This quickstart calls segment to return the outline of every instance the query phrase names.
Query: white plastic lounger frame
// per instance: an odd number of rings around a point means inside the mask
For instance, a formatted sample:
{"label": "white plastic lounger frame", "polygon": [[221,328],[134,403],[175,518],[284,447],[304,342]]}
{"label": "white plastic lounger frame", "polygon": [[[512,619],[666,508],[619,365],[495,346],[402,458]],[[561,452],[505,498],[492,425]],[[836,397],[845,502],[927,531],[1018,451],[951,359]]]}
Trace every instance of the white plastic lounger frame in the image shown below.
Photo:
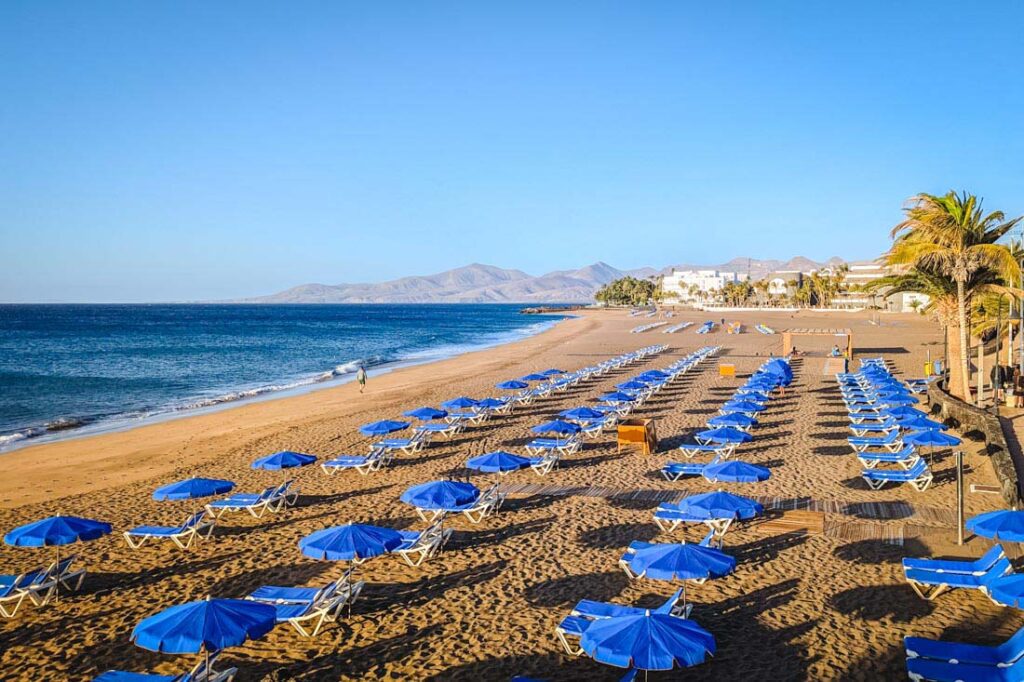
{"label": "white plastic lounger frame", "polygon": [[415,541],[408,545],[395,550],[409,566],[416,567],[420,565],[426,560],[435,556],[444,546],[453,534],[453,529],[444,529],[440,519],[425,530],[421,531]]}
{"label": "white plastic lounger frame", "polygon": [[209,539],[213,533],[214,523],[204,519],[206,511],[195,513],[185,524],[176,528],[171,527],[143,526],[122,533],[131,549],[137,549],[143,546],[147,540],[158,540],[169,539],[181,549],[189,549],[196,540]]}

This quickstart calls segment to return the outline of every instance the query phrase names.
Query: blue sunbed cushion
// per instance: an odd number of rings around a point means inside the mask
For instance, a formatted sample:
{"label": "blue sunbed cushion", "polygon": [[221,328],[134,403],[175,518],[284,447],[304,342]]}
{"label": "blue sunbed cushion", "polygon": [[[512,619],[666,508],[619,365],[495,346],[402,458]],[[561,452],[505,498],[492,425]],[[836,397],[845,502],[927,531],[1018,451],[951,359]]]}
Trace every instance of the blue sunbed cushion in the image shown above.
{"label": "blue sunbed cushion", "polygon": [[578,636],[582,636],[586,630],[593,621],[577,616],[570,615],[564,618],[560,623],[558,627],[563,633]]}
{"label": "blue sunbed cushion", "polygon": [[124,671],[109,670],[103,673],[94,679],[94,682],[175,682],[184,678],[183,676],[128,672]]}
{"label": "blue sunbed cushion", "polygon": [[321,588],[309,587],[283,587],[266,585],[258,588],[249,595],[252,599],[263,601],[274,601],[299,603],[310,602],[321,592]]}
{"label": "blue sunbed cushion", "polygon": [[177,527],[141,525],[129,530],[128,533],[132,535],[151,535],[156,536],[173,535],[182,531]]}
{"label": "blue sunbed cushion", "polygon": [[284,622],[294,618],[300,617],[308,613],[312,606],[312,603],[309,602],[305,603],[273,604],[276,611],[276,618],[278,622]]}
{"label": "blue sunbed cushion", "polygon": [[338,467],[354,467],[366,463],[368,459],[366,456],[351,456],[349,457],[340,457],[325,463],[325,466]]}

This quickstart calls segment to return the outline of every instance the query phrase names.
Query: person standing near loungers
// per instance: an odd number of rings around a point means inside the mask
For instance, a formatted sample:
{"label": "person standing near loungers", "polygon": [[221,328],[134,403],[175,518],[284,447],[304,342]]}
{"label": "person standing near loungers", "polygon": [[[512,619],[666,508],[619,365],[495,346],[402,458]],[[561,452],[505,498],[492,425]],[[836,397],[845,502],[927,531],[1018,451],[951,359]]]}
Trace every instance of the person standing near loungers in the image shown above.
{"label": "person standing near loungers", "polygon": [[360,386],[359,392],[363,393],[365,388],[367,377],[366,369],[362,366],[360,366],[357,371],[356,375],[356,379]]}

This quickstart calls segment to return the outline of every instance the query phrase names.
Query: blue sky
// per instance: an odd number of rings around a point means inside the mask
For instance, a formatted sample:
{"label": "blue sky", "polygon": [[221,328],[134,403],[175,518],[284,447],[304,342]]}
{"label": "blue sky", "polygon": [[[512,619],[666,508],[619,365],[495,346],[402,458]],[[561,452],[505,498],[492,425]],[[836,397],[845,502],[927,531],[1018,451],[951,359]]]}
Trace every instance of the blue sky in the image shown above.
{"label": "blue sky", "polygon": [[0,4],[0,248],[0,301],[152,301],[211,299],[267,293],[299,283],[369,281],[434,272],[476,261],[540,273],[604,260],[620,268],[753,257],[865,258],[883,251],[904,199],[916,192],[965,188],[986,197],[986,207],[1022,214],[1024,95],[1020,50],[1024,5],[1014,3],[647,2],[384,3],[300,2],[24,2]]}

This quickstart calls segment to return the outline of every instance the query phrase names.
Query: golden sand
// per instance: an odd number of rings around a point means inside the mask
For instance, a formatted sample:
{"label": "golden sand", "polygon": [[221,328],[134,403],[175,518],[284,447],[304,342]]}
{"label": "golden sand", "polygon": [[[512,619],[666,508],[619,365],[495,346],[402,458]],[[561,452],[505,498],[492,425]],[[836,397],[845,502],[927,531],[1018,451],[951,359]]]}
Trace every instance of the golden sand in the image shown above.
{"label": "golden sand", "polygon": [[[781,340],[752,330],[757,321],[776,327],[852,327],[860,354],[886,356],[907,376],[920,376],[926,350],[942,353],[938,330],[920,316],[884,316],[880,327],[855,314],[730,314],[748,325],[745,334],[627,333],[642,321],[613,310],[586,314],[526,341],[370,378],[366,395],[349,385],[105,435],[29,448],[0,456],[0,529],[60,512],[111,521],[117,532],[141,523],[179,524],[190,507],[151,500],[155,486],[192,475],[229,478],[243,491],[261,490],[284,474],[250,470],[253,458],[288,448],[325,457],[366,451],[356,426],[462,394],[483,397],[500,381],[553,366],[571,370],[648,344],[668,343],[669,352],[476,427],[365,478],[349,471],[330,477],[311,467],[297,473],[304,494],[298,506],[261,520],[229,516],[212,539],[189,553],[161,545],[130,551],[118,533],[77,548],[90,573],[82,592],[44,608],[27,607],[0,626],[0,677],[46,680],[88,679],[108,668],[178,674],[192,666],[192,657],[149,653],[130,644],[129,633],[139,620],[171,605],[207,596],[242,597],[261,584],[298,585],[323,583],[339,575],[344,566],[303,558],[296,542],[314,530],[351,521],[411,529],[424,526],[398,498],[405,487],[462,471],[466,458],[499,448],[521,452],[532,425],[593,398],[634,373],[663,365],[707,343],[724,346],[719,358],[737,365],[738,378],[719,378],[715,359],[656,396],[639,413],[656,420],[663,452],[657,455],[617,454],[610,435],[597,440],[543,479],[526,469],[502,480],[560,486],[560,495],[513,495],[499,514],[473,526],[462,516],[446,522],[456,531],[445,553],[416,569],[391,556],[375,559],[358,569],[368,584],[350,616],[308,640],[283,624],[261,640],[224,653],[223,664],[239,667],[238,680],[434,679],[501,680],[520,674],[546,679],[613,680],[623,671],[564,655],[552,633],[558,622],[582,598],[656,606],[675,590],[673,584],[645,580],[630,582],[616,562],[630,540],[697,540],[699,528],[661,534],[650,518],[659,494],[710,491],[702,478],[668,483],[656,471],[669,449],[704,423]],[[931,603],[919,599],[903,581],[899,560],[904,555],[979,555],[986,546],[977,538],[958,549],[951,517],[955,501],[952,459],[947,453],[934,460],[935,485],[922,494],[906,486],[870,491],[859,478],[860,467],[846,444],[846,422],[832,377],[821,376],[822,357],[808,356],[797,363],[796,385],[765,412],[754,443],[740,447],[737,457],[772,468],[772,478],[763,484],[723,486],[738,493],[772,497],[815,512],[735,525],[726,535],[726,549],[739,561],[735,574],[687,590],[695,605],[692,617],[717,637],[718,653],[711,662],[686,671],[684,679],[857,680],[899,679],[904,675],[902,637],[911,634],[993,644],[1023,623],[1018,611],[997,607],[979,593],[952,592]],[[48,561],[48,551],[0,547],[0,570],[13,573]],[[989,463],[968,443],[968,483],[994,484]],[[977,493],[966,496],[969,514],[1001,506],[998,496]],[[680,679],[678,671],[651,675],[651,679]],[[686,313],[676,319],[702,321],[709,316]],[[476,473],[471,479],[483,487],[492,479]]]}

